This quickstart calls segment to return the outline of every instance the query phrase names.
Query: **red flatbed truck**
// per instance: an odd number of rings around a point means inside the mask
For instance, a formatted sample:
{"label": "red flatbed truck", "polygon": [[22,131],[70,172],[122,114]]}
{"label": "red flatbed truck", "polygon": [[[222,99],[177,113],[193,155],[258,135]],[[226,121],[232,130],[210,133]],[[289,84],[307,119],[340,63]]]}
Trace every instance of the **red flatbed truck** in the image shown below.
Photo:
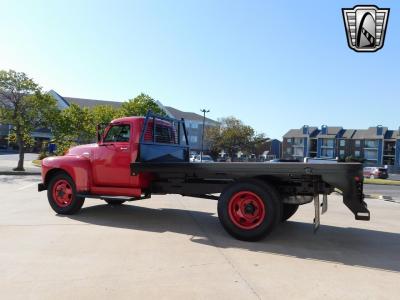
{"label": "red flatbed truck", "polygon": [[[155,115],[149,112],[146,117],[127,117],[114,120],[101,133],[98,126],[98,143],[73,147],[64,156],[47,158],[42,161],[42,181],[38,187],[39,191],[47,190],[48,201],[55,212],[62,214],[74,214],[80,210],[86,198],[100,198],[113,206],[128,201],[150,198],[152,194],[177,194],[194,197],[217,199],[219,220],[228,233],[238,239],[250,241],[259,240],[268,234],[277,224],[290,218],[296,211],[299,206],[313,201],[315,210],[314,229],[318,229],[321,206],[323,214],[327,208],[327,195],[334,192],[335,188],[342,192],[343,202],[354,214],[356,220],[370,220],[370,214],[363,199],[363,176],[362,165],[358,163],[312,163],[290,162],[266,163],[189,163],[189,147],[184,120],[178,120]],[[319,195],[323,196],[321,205]]]}

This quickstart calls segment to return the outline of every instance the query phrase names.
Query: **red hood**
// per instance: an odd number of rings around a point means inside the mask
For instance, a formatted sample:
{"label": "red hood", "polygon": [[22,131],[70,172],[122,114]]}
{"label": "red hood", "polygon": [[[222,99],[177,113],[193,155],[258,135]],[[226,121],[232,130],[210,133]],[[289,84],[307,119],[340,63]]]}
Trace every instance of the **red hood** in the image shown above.
{"label": "red hood", "polygon": [[66,154],[67,155],[81,155],[85,153],[89,154],[93,148],[95,148],[99,146],[95,143],[93,144],[89,144],[81,145],[70,148]]}

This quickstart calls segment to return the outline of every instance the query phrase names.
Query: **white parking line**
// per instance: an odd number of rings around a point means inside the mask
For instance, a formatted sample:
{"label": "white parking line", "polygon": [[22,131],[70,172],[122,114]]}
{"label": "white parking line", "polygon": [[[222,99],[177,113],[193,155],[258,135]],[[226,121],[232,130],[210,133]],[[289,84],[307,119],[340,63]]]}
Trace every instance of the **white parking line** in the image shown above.
{"label": "white parking line", "polygon": [[17,191],[20,191],[28,188],[38,184],[39,183],[41,182],[39,181],[32,183],[28,185],[18,188]]}

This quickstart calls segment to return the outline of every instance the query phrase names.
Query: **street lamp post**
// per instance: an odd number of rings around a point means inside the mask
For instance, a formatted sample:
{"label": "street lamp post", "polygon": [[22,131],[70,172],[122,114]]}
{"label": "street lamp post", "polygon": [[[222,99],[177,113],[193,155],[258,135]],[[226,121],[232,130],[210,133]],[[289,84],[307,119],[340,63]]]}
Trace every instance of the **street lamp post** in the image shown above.
{"label": "street lamp post", "polygon": [[203,112],[203,118],[202,135],[201,150],[200,159],[202,163],[203,155],[204,140],[205,124],[205,114],[209,112],[210,112],[210,110],[202,109],[199,111]]}

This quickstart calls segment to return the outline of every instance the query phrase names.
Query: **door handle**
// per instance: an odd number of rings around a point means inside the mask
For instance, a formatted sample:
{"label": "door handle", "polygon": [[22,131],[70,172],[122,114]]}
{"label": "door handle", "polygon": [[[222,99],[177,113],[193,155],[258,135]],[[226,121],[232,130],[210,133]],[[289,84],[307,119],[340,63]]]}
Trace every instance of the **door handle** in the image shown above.
{"label": "door handle", "polygon": [[128,150],[128,147],[120,147],[120,150]]}

